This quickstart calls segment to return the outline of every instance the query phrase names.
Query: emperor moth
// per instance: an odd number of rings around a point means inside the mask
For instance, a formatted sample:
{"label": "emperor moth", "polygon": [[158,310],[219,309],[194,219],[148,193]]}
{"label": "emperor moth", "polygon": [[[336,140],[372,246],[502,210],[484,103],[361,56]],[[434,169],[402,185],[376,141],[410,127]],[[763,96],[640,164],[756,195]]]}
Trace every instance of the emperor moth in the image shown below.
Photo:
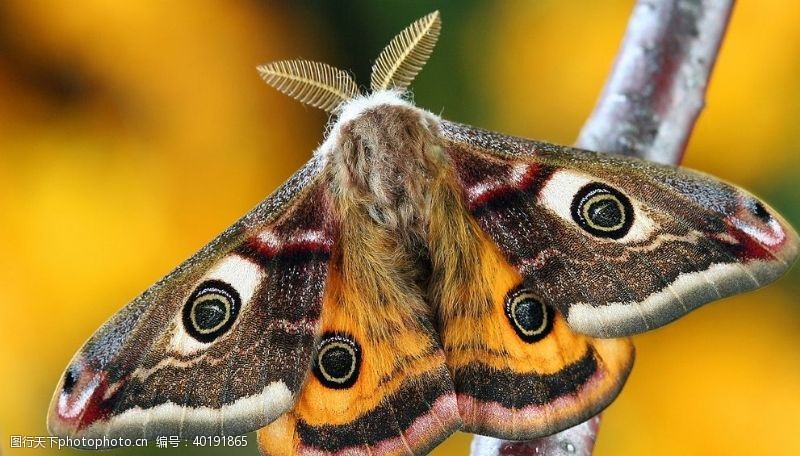
{"label": "emperor moth", "polygon": [[272,63],[259,68],[266,82],[301,101],[334,113],[335,120],[313,158],[279,189],[177,269],[140,295],[102,326],[71,361],[54,393],[48,423],[52,434],[64,436],[152,438],[164,436],[232,435],[259,429],[259,442],[264,453],[425,453],[457,429],[509,439],[529,439],[558,432],[598,413],[618,395],[633,364],[633,348],[627,336],[662,326],[709,301],[763,285],[783,274],[798,257],[798,236],[776,212],[744,190],[693,171],[508,136],[450,122],[411,104],[405,91],[432,52],[441,27],[435,12],[410,25],[385,48],[374,65],[370,95],[362,95],[349,74],[321,63],[296,60]]}

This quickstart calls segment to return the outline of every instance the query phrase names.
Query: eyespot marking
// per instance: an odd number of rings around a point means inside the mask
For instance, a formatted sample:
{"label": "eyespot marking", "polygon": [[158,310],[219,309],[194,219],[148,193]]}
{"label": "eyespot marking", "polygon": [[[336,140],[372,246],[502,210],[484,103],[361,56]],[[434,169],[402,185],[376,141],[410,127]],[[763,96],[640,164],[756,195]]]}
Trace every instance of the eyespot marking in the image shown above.
{"label": "eyespot marking", "polygon": [[769,223],[772,219],[771,215],[761,202],[756,200],[757,201],[753,201],[749,208],[753,215],[761,221],[765,223]]}
{"label": "eyespot marking", "polygon": [[529,289],[525,288],[516,288],[507,294],[504,307],[506,316],[517,334],[524,341],[530,343],[538,342],[546,337],[552,330],[554,318],[554,311]]}
{"label": "eyespot marking", "polygon": [[72,367],[70,366],[65,373],[64,376],[62,389],[65,394],[70,394],[77,383],[77,378],[75,374],[72,370]]}
{"label": "eyespot marking", "polygon": [[605,184],[595,182],[586,185],[579,189],[574,196],[571,206],[572,219],[583,229],[594,236],[613,239],[620,239],[628,233],[634,221],[634,212],[630,200],[621,192]]}
{"label": "eyespot marking", "polygon": [[238,292],[228,283],[218,280],[208,280],[199,285],[187,300],[183,308],[182,322],[187,333],[198,341],[205,343],[212,342],[229,330],[235,321],[241,306],[241,300]]}
{"label": "eyespot marking", "polygon": [[361,353],[360,346],[351,336],[340,333],[326,333],[322,337],[317,349],[317,354],[314,361],[313,371],[320,382],[326,387],[336,389],[345,389],[354,385],[358,377],[361,363]]}

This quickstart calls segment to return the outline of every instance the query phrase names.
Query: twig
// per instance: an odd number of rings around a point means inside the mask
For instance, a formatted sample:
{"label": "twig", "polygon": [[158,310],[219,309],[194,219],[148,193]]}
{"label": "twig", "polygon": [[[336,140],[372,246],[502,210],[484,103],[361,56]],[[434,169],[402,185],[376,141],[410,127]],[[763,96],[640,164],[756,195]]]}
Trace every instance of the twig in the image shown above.
{"label": "twig", "polygon": [[706,88],[733,5],[733,0],[639,0],[634,9],[617,60],[596,108],[584,126],[577,142],[580,147],[632,156],[662,163],[679,164],[697,117],[704,106]]}
{"label": "twig", "polygon": [[554,435],[526,442],[507,441],[490,437],[476,435],[472,441],[471,456],[512,456],[591,455],[601,418],[598,415],[578,425]]}
{"label": "twig", "polygon": [[[698,115],[704,106],[706,89],[735,0],[638,0],[631,16],[616,62],[594,111],[582,129],[577,143],[579,147],[637,157],[661,163],[679,164]],[[554,435],[527,442],[511,442],[483,436],[474,436],[471,449],[472,456],[592,455],[600,420],[600,415]]]}

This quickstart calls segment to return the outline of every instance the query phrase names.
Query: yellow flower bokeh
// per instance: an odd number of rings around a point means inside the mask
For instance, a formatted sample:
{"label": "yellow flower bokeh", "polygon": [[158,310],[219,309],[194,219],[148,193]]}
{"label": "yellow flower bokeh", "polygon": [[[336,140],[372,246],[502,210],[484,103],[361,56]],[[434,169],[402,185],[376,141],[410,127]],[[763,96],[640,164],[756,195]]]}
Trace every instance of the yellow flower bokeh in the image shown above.
{"label": "yellow flower bokeh", "polygon": [[[322,137],[325,115],[299,105],[262,85],[253,67],[277,59],[311,56],[322,61],[353,33],[346,22],[326,18],[321,6],[294,7],[244,1],[156,2],[70,2],[12,0],[0,6],[0,266],[0,450],[4,454],[45,454],[48,450],[10,450],[10,435],[46,435],[45,414],[52,390],[72,354],[105,319],[261,200],[302,164]],[[667,327],[636,338],[637,362],[627,387],[604,415],[596,454],[800,454],[795,428],[800,419],[800,317],[796,294],[800,285],[795,274],[766,289],[706,307]],[[386,16],[407,8],[398,24],[404,24],[439,6],[444,25],[439,52],[418,79],[430,92],[416,91],[416,103],[438,113],[442,106],[426,105],[426,97],[449,90],[449,75],[436,62],[462,54],[460,75],[471,92],[463,100],[480,102],[485,129],[571,144],[593,106],[610,69],[631,8],[631,1],[536,1],[393,4],[391,13],[365,2],[342,2],[365,11],[357,20],[387,23]],[[689,144],[685,164],[784,200],[781,207],[797,226],[799,201],[790,184],[798,179],[800,92],[800,3],[770,0],[762,2],[738,2],[713,76],[706,109]],[[435,452],[439,454],[466,454],[471,436],[458,433]],[[443,116],[468,117],[477,106],[447,106]]]}

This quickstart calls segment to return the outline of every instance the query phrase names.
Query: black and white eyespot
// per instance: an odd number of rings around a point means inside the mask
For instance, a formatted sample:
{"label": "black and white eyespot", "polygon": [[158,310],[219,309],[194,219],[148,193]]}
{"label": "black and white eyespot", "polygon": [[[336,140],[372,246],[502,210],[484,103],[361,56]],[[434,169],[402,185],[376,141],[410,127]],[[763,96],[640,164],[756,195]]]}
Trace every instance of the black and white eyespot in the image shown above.
{"label": "black and white eyespot", "polygon": [[629,192],[623,184],[613,184],[589,174],[567,169],[556,171],[549,177],[540,190],[537,199],[538,204],[560,218],[567,225],[575,228],[577,235],[590,238],[594,241],[606,243],[610,241],[626,244],[641,242],[648,242],[659,233],[660,224],[652,215],[663,213]]}
{"label": "black and white eyespot", "polygon": [[552,331],[554,318],[554,310],[543,302],[537,294],[526,288],[517,288],[511,290],[506,296],[504,306],[506,316],[519,337],[526,342],[531,343],[537,342],[543,339]]}
{"label": "black and white eyespot", "polygon": [[620,239],[628,233],[634,221],[634,210],[629,198],[619,191],[605,184],[594,182],[581,187],[573,198],[571,206],[572,219],[584,230],[595,236],[613,239]]}
{"label": "black and white eyespot", "polygon": [[218,280],[209,280],[200,284],[188,298],[183,308],[182,317],[183,326],[188,334],[200,342],[207,343],[214,341],[229,330],[234,323],[241,307],[241,300],[238,292],[228,283]]}
{"label": "black and white eyespot", "polygon": [[359,345],[351,336],[341,333],[325,333],[318,344],[317,352],[314,362],[313,371],[319,381],[326,387],[336,389],[344,389],[353,386],[358,378],[361,362],[361,350]]}

